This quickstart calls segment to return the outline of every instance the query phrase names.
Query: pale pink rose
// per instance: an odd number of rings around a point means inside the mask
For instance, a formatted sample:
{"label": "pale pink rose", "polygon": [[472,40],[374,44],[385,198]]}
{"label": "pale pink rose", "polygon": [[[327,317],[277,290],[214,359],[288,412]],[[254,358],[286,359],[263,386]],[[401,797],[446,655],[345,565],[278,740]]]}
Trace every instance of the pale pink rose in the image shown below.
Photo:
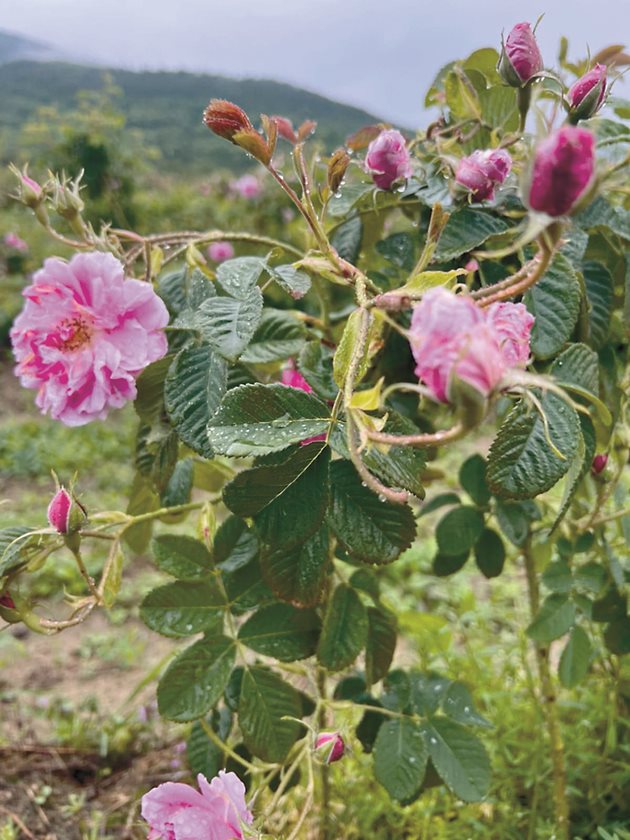
{"label": "pale pink rose", "polygon": [[455,177],[456,182],[468,190],[476,201],[490,200],[494,199],[494,189],[496,185],[504,182],[511,170],[512,164],[511,156],[504,148],[494,150],[477,150],[460,160],[457,167]]}
{"label": "pale pink rose", "polygon": [[233,258],[234,256],[234,249],[231,243],[226,241],[219,241],[213,242],[208,246],[207,252],[209,257],[213,262],[220,263]]}
{"label": "pale pink rose", "polygon": [[252,174],[246,174],[230,183],[231,189],[243,198],[248,199],[252,199],[256,198],[260,195],[262,188],[261,184],[258,178]]}
{"label": "pale pink rose", "polygon": [[252,824],[253,818],[245,803],[245,786],[233,772],[220,771],[209,783],[201,773],[196,777],[201,793],[187,784],[168,782],[160,785],[142,796],[142,817],[150,824],[149,840],[231,840],[243,838],[242,826]]}
{"label": "pale pink rose", "polygon": [[56,258],[47,259],[23,293],[26,302],[10,333],[17,365],[15,371],[24,387],[37,389],[36,403],[41,410],[69,426],[79,426],[96,419],[104,419],[111,408],[118,408],[136,397],[135,379],[142,370],[167,353],[167,341],[163,330],[169,322],[167,309],[150,284],[134,279],[125,279],[123,265],[110,253],[93,252],[75,255],[69,262]]}
{"label": "pale pink rose", "polygon": [[397,182],[410,177],[413,171],[411,165],[409,152],[407,148],[405,138],[398,130],[383,130],[369,145],[365,160],[366,171],[370,173],[376,186],[384,190],[388,190]]}
{"label": "pale pink rose", "polygon": [[542,71],[544,66],[543,59],[534,34],[529,23],[524,22],[515,25],[504,42],[498,69],[503,79],[510,85],[520,87]]}
{"label": "pale pink rose", "polygon": [[570,109],[571,120],[575,122],[581,119],[587,119],[593,116],[600,108],[606,95],[606,79],[607,69],[605,64],[596,64],[593,68],[577,80],[568,91],[567,97]]}
{"label": "pale pink rose", "polygon": [[595,176],[595,137],[590,131],[576,126],[566,125],[552,133],[539,144],[535,151],[529,189],[528,204],[534,210],[556,217],[569,214],[591,187]]}
{"label": "pale pink rose", "polygon": [[4,242],[8,247],[21,252],[26,252],[28,249],[28,244],[23,240],[14,232],[8,232],[4,237]]}
{"label": "pale pink rose", "polygon": [[323,754],[325,762],[328,764],[334,763],[342,758],[345,752],[345,744],[343,739],[339,732],[322,732],[316,737],[315,748]]}
{"label": "pale pink rose", "polygon": [[522,303],[498,302],[490,305],[486,310],[486,323],[491,326],[499,340],[499,344],[506,363],[511,367],[525,367],[529,359],[530,351],[530,337],[535,318]]}

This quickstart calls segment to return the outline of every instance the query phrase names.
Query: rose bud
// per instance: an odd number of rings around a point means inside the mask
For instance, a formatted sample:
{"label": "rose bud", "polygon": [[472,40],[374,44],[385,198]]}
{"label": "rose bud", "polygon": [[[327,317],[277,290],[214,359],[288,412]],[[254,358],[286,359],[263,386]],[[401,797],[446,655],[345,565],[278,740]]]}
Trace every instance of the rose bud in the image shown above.
{"label": "rose bud", "polygon": [[606,95],[606,77],[607,69],[604,64],[596,64],[593,68],[577,80],[568,91],[567,98],[569,106],[569,121],[576,124],[579,120],[591,118],[600,108]]}
{"label": "rose bud", "polygon": [[494,196],[494,186],[503,183],[511,171],[512,161],[508,152],[503,149],[481,151],[477,150],[470,155],[461,159],[458,164],[455,176],[455,181],[467,190],[475,201],[492,200]]}
{"label": "rose bud", "polygon": [[521,87],[543,70],[543,60],[534,34],[529,23],[519,23],[514,26],[503,44],[501,56],[497,68],[503,80],[512,87]]}
{"label": "rose bud", "polygon": [[245,131],[253,131],[253,127],[247,115],[240,107],[226,100],[212,99],[203,114],[203,120],[207,127],[219,136],[232,142],[235,134]]}
{"label": "rose bud", "polygon": [[296,143],[298,139],[294,129],[292,123],[288,118],[277,115],[274,115],[270,118],[275,122],[279,136],[283,138],[292,144]]}
{"label": "rose bud", "polygon": [[332,193],[336,193],[342,183],[345,173],[350,162],[350,157],[344,149],[338,149],[332,155],[329,161],[328,167],[327,178],[329,188]]}
{"label": "rose bud", "polygon": [[234,249],[230,242],[224,241],[218,241],[210,244],[207,249],[208,258],[217,264],[233,258],[234,256]]}
{"label": "rose bud", "polygon": [[591,471],[593,475],[598,475],[603,472],[607,465],[608,459],[608,455],[605,453],[601,453],[595,455],[593,459],[591,467]]}
{"label": "rose bud", "polygon": [[531,209],[555,217],[571,214],[589,193],[595,179],[595,139],[592,133],[585,129],[573,126],[565,126],[551,134],[539,144],[535,151],[529,187],[527,203]]}
{"label": "rose bud", "polygon": [[337,732],[322,732],[317,736],[315,744],[315,749],[320,752],[326,764],[331,764],[341,759],[345,752],[345,744],[341,735]]}
{"label": "rose bud", "polygon": [[365,161],[365,167],[367,172],[371,173],[373,181],[380,189],[389,190],[396,182],[411,177],[412,169],[410,161],[410,155],[404,138],[400,132],[392,129],[383,131],[369,144]]}
{"label": "rose bud", "polygon": [[58,533],[65,535],[74,533],[80,529],[87,519],[87,515],[85,510],[81,504],[61,485],[55,494],[48,507],[47,514],[48,521],[51,527],[55,529]]}

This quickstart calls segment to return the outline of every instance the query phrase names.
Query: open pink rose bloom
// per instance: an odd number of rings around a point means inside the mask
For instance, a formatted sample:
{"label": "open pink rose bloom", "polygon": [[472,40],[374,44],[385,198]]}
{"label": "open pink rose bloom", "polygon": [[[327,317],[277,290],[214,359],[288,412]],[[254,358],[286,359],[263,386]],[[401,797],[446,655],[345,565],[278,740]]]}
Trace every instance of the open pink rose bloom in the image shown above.
{"label": "open pink rose bloom", "polygon": [[149,364],[165,355],[168,342],[163,331],[169,321],[167,309],[150,284],[134,279],[125,279],[122,263],[110,253],[93,252],[75,255],[68,263],[56,257],[47,259],[23,293],[26,302],[10,333],[17,364],[15,371],[24,387],[37,389],[36,403],[41,410],[69,426],[80,426],[96,419],[104,419],[111,408],[118,408],[136,397],[136,377]]}
{"label": "open pink rose bloom", "polygon": [[200,773],[197,777],[200,792],[187,784],[167,782],[149,791],[142,799],[142,817],[150,824],[149,840],[241,840],[243,836],[242,826],[252,824],[253,818],[245,803],[245,787],[236,774],[232,772],[220,771],[210,782]]}
{"label": "open pink rose bloom", "polygon": [[530,335],[534,319],[522,303],[494,303],[486,309],[477,306],[472,299],[464,295],[457,295],[441,287],[427,291],[419,305],[414,307],[410,331],[411,348],[416,364],[416,374],[425,384],[435,399],[441,402],[449,402],[450,387],[454,377],[464,381],[486,396],[493,392],[510,369],[526,367],[530,352]]}

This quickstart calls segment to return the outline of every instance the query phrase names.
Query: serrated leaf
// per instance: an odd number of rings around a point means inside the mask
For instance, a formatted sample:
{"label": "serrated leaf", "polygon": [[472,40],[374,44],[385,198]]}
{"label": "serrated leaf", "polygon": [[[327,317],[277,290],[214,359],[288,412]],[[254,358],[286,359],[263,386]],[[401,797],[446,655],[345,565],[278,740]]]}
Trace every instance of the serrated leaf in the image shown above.
{"label": "serrated leaf", "polygon": [[311,279],[306,273],[297,269],[290,264],[266,268],[269,273],[283,290],[289,293],[293,299],[300,299],[308,292],[311,286]]}
{"label": "serrated leaf", "polygon": [[0,577],[5,576],[28,564],[31,560],[35,559],[45,544],[45,539],[43,535],[33,534],[33,529],[27,526],[11,526],[0,530]]}
{"label": "serrated leaf", "polygon": [[387,674],[395,652],[397,637],[397,620],[393,613],[379,608],[371,607],[367,609],[368,629],[365,658],[367,682],[371,685],[381,680]]}
{"label": "serrated leaf", "polygon": [[262,315],[263,297],[259,287],[253,287],[245,299],[225,296],[210,298],[201,304],[196,317],[196,325],[203,338],[222,356],[232,362],[236,361],[246,348],[254,335]]}
{"label": "serrated leaf", "polygon": [[363,485],[351,463],[337,460],[331,464],[331,483],[332,495],[328,521],[343,548],[352,556],[364,562],[379,564],[385,564],[393,561],[412,543],[416,532],[415,520],[411,509],[406,505],[399,505],[380,500],[378,496]]}
{"label": "serrated leaf", "polygon": [[192,458],[185,458],[178,461],[161,495],[160,503],[162,507],[172,507],[188,503],[190,501],[193,484],[194,462]]}
{"label": "serrated leaf", "polygon": [[216,631],[218,625],[222,626],[222,612],[225,606],[225,598],[214,584],[188,581],[179,581],[163,585],[149,592],[144,599],[140,608],[140,617],[149,628],[165,636],[174,637],[183,637],[210,630]]}
{"label": "serrated leaf", "polygon": [[586,229],[590,229],[598,227],[607,227],[623,239],[630,240],[630,214],[622,207],[613,206],[604,197],[599,196],[581,212],[574,217],[574,222]]}
{"label": "serrated leaf", "polygon": [[196,452],[206,458],[212,458],[214,453],[207,439],[206,426],[208,421],[218,408],[227,386],[227,366],[208,346],[185,347],[177,356],[173,362],[165,382],[165,400],[167,412],[178,435],[183,442]]}
{"label": "serrated leaf", "polygon": [[314,654],[319,636],[320,622],[314,610],[297,609],[289,604],[271,604],[260,609],[246,621],[239,630],[238,637],[243,644],[260,654],[272,657],[280,661],[287,662],[303,659]]}
{"label": "serrated leaf", "polygon": [[388,291],[386,295],[397,295],[401,296],[416,295],[422,294],[430,289],[437,287],[452,288],[458,276],[465,275],[466,271],[462,269],[447,271],[425,271],[413,276],[402,286]]}
{"label": "serrated leaf", "polygon": [[343,185],[339,191],[332,197],[328,203],[328,215],[333,218],[340,218],[346,216],[350,209],[364,196],[373,190],[373,184],[369,183],[363,183],[361,184],[351,184]]}
{"label": "serrated leaf", "polygon": [[218,529],[215,535],[213,547],[213,560],[224,572],[232,572],[246,565],[257,556],[259,549],[258,539],[254,531],[250,529],[245,521],[235,516],[229,516]]}
{"label": "serrated leaf", "polygon": [[487,474],[488,484],[493,493],[504,498],[519,499],[531,498],[549,489],[567,472],[579,446],[581,435],[579,419],[575,410],[554,394],[548,392],[542,399],[541,403],[547,420],[549,437],[563,457],[559,457],[550,447],[546,436],[544,423],[537,411],[527,409],[523,403],[517,404],[502,424],[489,452]]}
{"label": "serrated leaf", "polygon": [[425,727],[424,732],[430,757],[437,772],[452,792],[461,799],[467,802],[479,801],[487,795],[490,783],[490,763],[483,744],[464,727],[450,720],[435,717],[431,724]]}
{"label": "serrated leaf", "polygon": [[464,684],[457,682],[452,682],[448,687],[442,701],[442,708],[444,712],[450,719],[462,724],[470,726],[476,725],[485,728],[492,728],[492,724],[488,720],[478,713],[474,706],[473,700],[469,690]]}
{"label": "serrated leaf", "polygon": [[258,257],[239,257],[222,262],[216,269],[217,281],[223,290],[232,297],[244,301],[250,299],[252,291],[256,285],[263,271],[266,267],[266,260]]}
{"label": "serrated leaf", "polygon": [[575,622],[576,612],[574,603],[565,595],[559,594],[552,594],[544,601],[538,613],[526,631],[528,636],[535,641],[545,644],[559,638],[569,631]]}
{"label": "serrated leaf", "polygon": [[408,232],[398,232],[390,235],[386,238],[377,242],[375,246],[376,251],[384,257],[385,259],[408,272],[413,269],[415,262],[415,254],[417,242]]}
{"label": "serrated leaf", "polygon": [[250,364],[264,364],[279,360],[287,359],[298,354],[302,348],[305,340],[305,330],[302,324],[288,312],[272,309],[265,309],[258,327],[250,343],[240,358],[242,362]]}
{"label": "serrated leaf", "polygon": [[201,724],[198,720],[192,727],[187,742],[187,758],[191,774],[202,773],[206,778],[210,779],[217,775],[220,769],[225,767],[226,756],[221,748],[209,738]]}
{"label": "serrated leaf", "polygon": [[169,720],[183,722],[195,720],[206,714],[219,700],[226,686],[235,661],[235,645],[233,640],[223,636],[205,637],[182,652],[169,666],[159,681],[157,692],[159,714]]}
{"label": "serrated leaf", "polygon": [[285,717],[300,718],[302,714],[302,706],[299,693],[272,672],[258,667],[245,669],[242,679],[239,706],[239,722],[243,735],[243,740],[252,753],[267,762],[283,762],[290,748],[302,731],[301,727],[293,720],[286,720]]}
{"label": "serrated leaf", "polygon": [[571,631],[569,638],[560,658],[558,673],[561,683],[568,688],[572,688],[579,684],[587,674],[591,659],[592,649],[590,640],[584,629],[579,626],[574,626]]}
{"label": "serrated leaf", "polygon": [[502,572],[505,560],[505,550],[503,542],[498,534],[493,530],[485,527],[474,547],[474,553],[477,566],[484,576],[489,579],[499,576]]}
{"label": "serrated leaf", "polygon": [[476,508],[462,505],[451,510],[441,519],[436,528],[436,538],[439,550],[441,554],[452,557],[468,553],[480,537],[484,527],[484,517]]}
{"label": "serrated leaf", "polygon": [[428,752],[421,725],[408,718],[399,718],[392,720],[387,720],[380,726],[374,745],[374,773],[376,778],[385,788],[392,798],[402,803],[412,802],[419,793],[424,779],[428,757]]}
{"label": "serrated leaf", "polygon": [[525,294],[524,302],[535,319],[531,335],[531,350],[538,359],[547,359],[555,355],[569,339],[575,327],[579,315],[581,292],[577,275],[570,261],[562,254],[558,252],[541,279]]}
{"label": "serrated leaf", "polygon": [[328,528],[323,526],[311,536],[302,542],[290,548],[272,547],[261,556],[261,567],[264,579],[278,598],[303,607],[312,607],[319,603],[322,597],[331,566],[330,557],[330,540]]}
{"label": "serrated leaf", "polygon": [[336,228],[330,239],[331,244],[335,249],[341,258],[353,264],[356,264],[360,253],[363,231],[363,223],[360,215],[356,215],[349,218]]}
{"label": "serrated leaf", "polygon": [[367,611],[355,590],[344,584],[340,584],[335,590],[328,604],[317,651],[317,656],[320,663],[330,671],[339,671],[351,665],[366,645],[368,630]]}
{"label": "serrated leaf", "polygon": [[613,304],[613,292],[614,282],[611,273],[602,263],[594,261],[584,261],[582,268],[589,306],[589,344],[598,351],[605,343],[608,337]]}
{"label": "serrated leaf", "polygon": [[164,385],[167,373],[173,361],[173,356],[169,354],[154,362],[144,369],[136,380],[137,394],[134,404],[134,408],[140,419],[146,423],[150,423],[159,416],[163,408],[164,398]]}
{"label": "serrated leaf", "polygon": [[439,577],[445,577],[455,573],[461,569],[466,564],[470,552],[466,552],[454,555],[446,555],[438,552],[435,556],[432,562],[432,570],[435,575]]}
{"label": "serrated leaf", "polygon": [[448,261],[476,248],[485,242],[489,237],[505,232],[508,226],[504,221],[484,211],[466,208],[452,214],[441,236],[435,255],[435,261]]}
{"label": "serrated leaf", "polygon": [[[573,497],[578,487],[579,481],[583,477],[585,464],[586,448],[583,435],[581,433],[577,449],[571,460],[565,479],[565,483],[562,497],[557,515],[550,529],[550,533],[553,533],[562,520],[569,509]],[[592,463],[592,456],[588,464]]]}
{"label": "serrated leaf", "polygon": [[333,377],[333,353],[331,349],[319,341],[309,341],[303,348],[300,354],[298,364],[299,370],[309,384],[319,396],[326,400],[334,400],[338,392],[338,388]]}
{"label": "serrated leaf", "polygon": [[301,390],[278,384],[267,385],[255,384],[236,387],[227,393],[220,408],[208,423],[208,435],[210,444],[217,453],[236,457],[262,455],[280,451],[307,438],[314,437],[326,431],[330,420],[328,407],[315,396]]}
{"label": "serrated leaf", "polygon": [[495,510],[497,520],[503,533],[515,546],[519,547],[523,545],[527,538],[530,530],[530,522],[540,518],[540,514],[534,502],[527,501],[521,502],[504,502],[498,499]]}
{"label": "serrated leaf", "polygon": [[177,534],[164,534],[153,538],[151,545],[151,551],[157,566],[165,572],[175,577],[187,580],[194,580],[206,577],[213,567],[212,557],[204,544],[198,540],[188,536]]}
{"label": "serrated leaf", "polygon": [[230,610],[237,615],[260,606],[274,600],[272,592],[264,582],[258,558],[254,558],[247,565],[241,566],[229,572],[223,572],[222,577],[229,602]]}

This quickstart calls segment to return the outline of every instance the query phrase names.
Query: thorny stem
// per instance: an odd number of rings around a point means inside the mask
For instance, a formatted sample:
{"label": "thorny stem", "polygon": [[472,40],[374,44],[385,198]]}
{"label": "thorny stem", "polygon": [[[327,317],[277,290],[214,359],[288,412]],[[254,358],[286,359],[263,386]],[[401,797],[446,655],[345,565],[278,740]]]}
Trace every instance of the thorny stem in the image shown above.
{"label": "thorny stem", "polygon": [[432,433],[422,433],[415,435],[397,435],[369,430],[366,431],[367,438],[376,442],[395,446],[400,445],[407,445],[417,447],[430,447],[452,442],[464,436],[467,431],[466,427],[462,423],[458,423],[449,429]]}
{"label": "thorny stem", "polygon": [[534,270],[523,273],[523,269],[495,286],[472,293],[471,297],[477,301],[479,306],[484,307],[507,299],[522,294],[538,282],[544,274],[550,263],[554,252],[552,248],[542,247],[537,256],[527,266]]}
{"label": "thorny stem", "polygon": [[[535,643],[535,650],[542,694],[542,703],[549,738],[553,773],[553,793],[557,840],[569,840],[569,808],[567,796],[567,784],[564,751],[557,709],[557,697],[549,665],[549,649]],[[540,593],[534,557],[531,548],[531,540],[527,540],[522,550],[526,573],[530,610],[532,621],[538,613],[540,604]]]}
{"label": "thorny stem", "polygon": [[97,588],[93,579],[89,574],[86,568],[79,548],[72,548],[71,550],[75,559],[81,575],[86,583],[89,590],[95,599],[97,604],[101,602],[101,594]]}

